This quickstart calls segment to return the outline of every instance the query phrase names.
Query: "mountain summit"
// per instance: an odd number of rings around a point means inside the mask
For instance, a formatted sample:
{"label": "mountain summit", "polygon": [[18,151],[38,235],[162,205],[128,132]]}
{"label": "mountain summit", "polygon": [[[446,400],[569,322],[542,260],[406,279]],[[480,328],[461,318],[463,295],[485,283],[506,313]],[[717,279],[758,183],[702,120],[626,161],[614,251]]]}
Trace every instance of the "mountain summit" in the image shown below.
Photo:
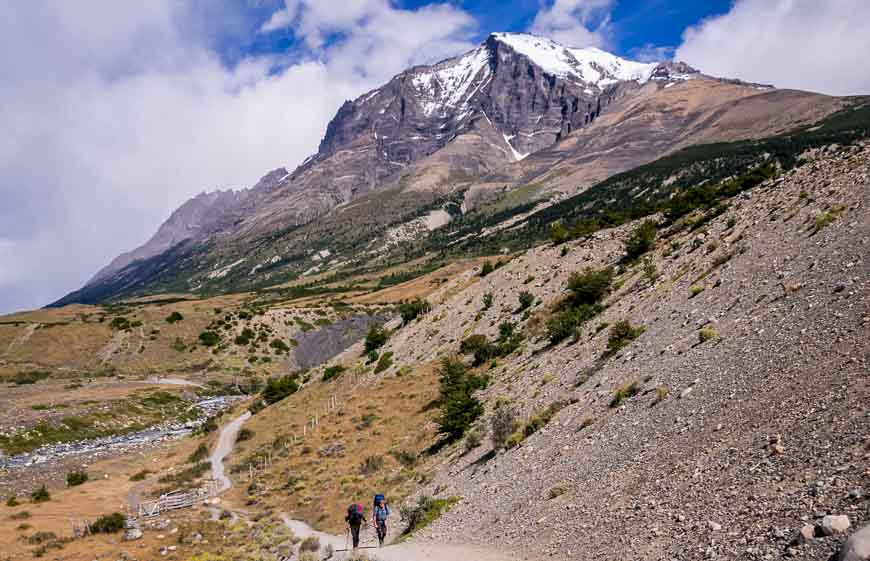
{"label": "mountain summit", "polygon": [[124,296],[170,291],[210,293],[264,287],[304,275],[343,267],[378,266],[404,259],[390,254],[394,249],[514,189],[523,188],[499,207],[545,201],[576,193],[609,176],[695,143],[761,136],[824,116],[842,105],[834,98],[709,77],[681,62],[644,63],[628,60],[595,48],[573,48],[526,33],[492,33],[478,48],[441,62],[409,68],[380,87],[343,104],[328,125],[318,151],[290,173],[282,167],[267,174],[249,190],[202,195],[184,204],[145,245],[116,259],[84,287],[55,303],[97,302]]}

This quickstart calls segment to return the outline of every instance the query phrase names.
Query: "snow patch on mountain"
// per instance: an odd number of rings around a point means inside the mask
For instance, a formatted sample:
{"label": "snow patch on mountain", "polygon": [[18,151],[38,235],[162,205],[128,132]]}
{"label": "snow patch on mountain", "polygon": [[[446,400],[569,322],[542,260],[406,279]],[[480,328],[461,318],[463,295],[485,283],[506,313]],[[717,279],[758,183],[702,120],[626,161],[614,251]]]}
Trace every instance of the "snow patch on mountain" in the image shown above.
{"label": "snow patch on mountain", "polygon": [[658,63],[642,63],[625,59],[593,47],[583,48],[569,48],[549,39],[525,33],[493,33],[495,39],[511,47],[514,51],[527,57],[546,73],[563,78],[575,78],[581,81],[601,88],[620,81],[636,81],[642,84],[650,79]]}
{"label": "snow patch on mountain", "polygon": [[422,106],[425,114],[429,116],[437,112],[442,112],[448,108],[455,109],[461,107],[474,92],[470,95],[466,95],[480,73],[485,72],[483,79],[489,75],[488,59],[489,55],[486,47],[479,47],[459,57],[446,60],[415,75],[412,79],[412,83],[421,94],[423,98]]}

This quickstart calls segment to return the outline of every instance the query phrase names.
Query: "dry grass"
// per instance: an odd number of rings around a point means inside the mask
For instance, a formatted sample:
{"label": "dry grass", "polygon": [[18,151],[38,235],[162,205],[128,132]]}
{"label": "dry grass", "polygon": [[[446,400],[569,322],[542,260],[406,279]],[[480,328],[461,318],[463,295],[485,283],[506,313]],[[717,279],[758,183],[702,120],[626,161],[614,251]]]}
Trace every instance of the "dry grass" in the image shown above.
{"label": "dry grass", "polygon": [[[340,532],[347,505],[354,501],[368,504],[375,492],[384,492],[394,501],[411,490],[420,474],[419,468],[404,466],[389,452],[405,450],[419,452],[434,440],[434,427],[430,421],[435,412],[425,408],[437,395],[437,381],[433,366],[427,366],[401,376],[378,379],[353,389],[353,394],[347,399],[355,377],[349,372],[336,382],[326,384],[318,382],[255,416],[246,425],[255,431],[255,438],[242,444],[229,461],[237,463],[259,450],[273,450],[273,467],[259,479],[268,491],[261,499],[265,506],[287,511],[321,529]],[[323,408],[331,394],[339,395],[340,410],[321,417],[319,426],[308,434],[305,442],[284,447],[285,437],[294,433],[300,435],[306,418]],[[375,474],[362,475],[360,469],[365,457],[381,456],[385,465]],[[247,481],[241,481],[230,493],[236,505],[248,502]],[[345,451],[337,456],[332,453],[319,454],[323,446],[340,442]]]}

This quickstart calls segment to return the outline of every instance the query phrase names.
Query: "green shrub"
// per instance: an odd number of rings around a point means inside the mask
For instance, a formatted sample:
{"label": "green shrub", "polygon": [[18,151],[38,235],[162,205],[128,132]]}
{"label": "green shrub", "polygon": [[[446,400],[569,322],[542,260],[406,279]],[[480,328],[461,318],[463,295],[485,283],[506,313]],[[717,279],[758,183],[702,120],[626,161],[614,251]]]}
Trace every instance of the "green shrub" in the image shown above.
{"label": "green shrub", "polygon": [[52,374],[47,371],[27,371],[25,372],[19,372],[12,378],[12,382],[17,385],[25,385],[34,384],[39,381],[47,378]]}
{"label": "green shrub", "polygon": [[201,333],[200,333],[198,337],[201,344],[207,347],[212,347],[216,345],[220,342],[220,335],[212,330],[207,330]]}
{"label": "green shrub", "polygon": [[40,503],[49,501],[51,498],[50,494],[46,488],[44,484],[42,486],[35,490],[31,493],[31,501],[34,503]]}
{"label": "green shrub", "polygon": [[571,336],[576,336],[578,328],[584,323],[599,314],[603,308],[598,304],[585,304],[578,306],[565,309],[547,318],[546,329],[549,341],[554,345]]}
{"label": "green shrub", "polygon": [[247,346],[251,341],[255,339],[256,335],[252,329],[245,327],[239,335],[235,337],[234,342],[236,345],[243,346]]}
{"label": "green shrub", "polygon": [[125,523],[125,516],[120,513],[116,512],[111,514],[101,516],[90,525],[90,531],[93,533],[104,533],[109,534],[118,532],[124,529]]}
{"label": "green shrub", "polygon": [[110,326],[113,330],[117,330],[121,331],[126,330],[131,328],[130,323],[127,317],[119,316],[112,319]]}
{"label": "green shrub", "polygon": [[286,353],[290,351],[290,347],[285,343],[281,340],[275,337],[270,343],[270,347],[274,349],[279,353]]}
{"label": "green shrub", "polygon": [[705,290],[705,286],[703,285],[693,285],[690,289],[691,298],[694,298]]}
{"label": "green shrub", "polygon": [[509,436],[505,442],[505,448],[511,448],[518,446],[527,438],[548,424],[553,417],[567,405],[567,402],[559,400],[550,404],[547,408],[539,412],[526,423]]}
{"label": "green shrub", "polygon": [[667,397],[668,393],[667,388],[664,386],[659,386],[656,391],[656,402],[654,403],[659,403],[663,401]]}
{"label": "green shrub", "polygon": [[714,338],[717,336],[717,332],[712,328],[707,327],[700,329],[698,333],[699,337],[699,341],[702,343]]}
{"label": "green shrub", "polygon": [[346,370],[344,366],[339,364],[340,365],[336,365],[330,366],[324,369],[324,373],[322,379],[322,381],[326,382],[339,377],[342,373]]}
{"label": "green shrub", "polygon": [[[21,511],[14,514],[10,515],[10,519],[15,520],[24,520],[28,519],[32,516],[31,515],[29,511]],[[17,506],[17,501],[16,504]]]}
{"label": "green shrub", "polygon": [[173,311],[170,315],[165,318],[165,321],[168,323],[173,324],[184,319],[182,314],[181,313],[177,311]]}
{"label": "green shrub", "polygon": [[484,277],[493,272],[495,269],[494,265],[488,260],[483,263],[479,276]]}
{"label": "green shrub", "polygon": [[527,291],[523,291],[519,293],[519,311],[523,311],[532,306],[535,300],[534,296],[531,292]]}
{"label": "green shrub", "polygon": [[294,375],[286,375],[281,377],[269,378],[265,386],[262,391],[262,397],[264,402],[268,405],[278,402],[299,390],[299,386]]}
{"label": "green shrub", "polygon": [[643,326],[632,326],[628,320],[622,320],[613,325],[610,329],[607,345],[606,355],[611,355],[628,345],[632,341],[641,335],[645,329]]}
{"label": "green shrub", "polygon": [[627,241],[625,245],[626,256],[630,259],[636,259],[651,249],[655,242],[657,229],[655,221],[647,220],[637,226]]}
{"label": "green shrub", "polygon": [[559,245],[569,240],[570,236],[568,230],[563,226],[561,222],[555,222],[550,225],[549,235],[553,245]]}
{"label": "green shrub", "polygon": [[208,446],[204,443],[200,443],[193,453],[187,458],[187,463],[197,463],[205,459],[209,454],[209,450]]}
{"label": "green shrub", "polygon": [[369,354],[373,351],[375,351],[384,345],[389,338],[389,334],[381,325],[375,324],[370,327],[367,333],[364,343],[364,353]]}
{"label": "green shrub", "polygon": [[78,470],[67,473],[66,480],[67,484],[69,487],[81,485],[88,481],[88,473],[83,470]]}
{"label": "green shrub", "polygon": [[454,357],[444,357],[439,367],[440,400],[441,412],[436,421],[439,427],[439,433],[443,435],[449,443],[462,437],[472,424],[483,412],[483,406],[473,395],[474,391],[485,386],[486,382],[483,378],[468,373],[466,366],[461,361]]}
{"label": "green shrub", "polygon": [[587,268],[581,272],[575,272],[569,278],[567,287],[571,293],[570,299],[572,304],[577,305],[591,305],[599,303],[608,293],[615,274],[612,266],[598,270]]}
{"label": "green shrub", "polygon": [[620,386],[616,391],[610,405],[611,408],[619,407],[624,402],[640,392],[640,387],[636,382],[632,382],[631,384]]}
{"label": "green shrub", "polygon": [[248,411],[253,415],[255,415],[262,411],[266,406],[263,400],[256,400],[248,407]]}
{"label": "green shrub", "polygon": [[170,345],[172,349],[178,352],[184,352],[187,348],[185,344],[181,338],[176,337]]}
{"label": "green shrub", "polygon": [[427,526],[436,520],[445,512],[460,500],[457,496],[443,499],[437,499],[425,495],[420,497],[417,504],[413,506],[403,506],[401,509],[402,520],[407,521],[407,526],[403,532],[400,539],[406,538],[415,532]]}
{"label": "green shrub", "polygon": [[15,495],[10,495],[7,499],[5,503],[7,507],[14,507],[19,505],[20,503]]}
{"label": "green shrub", "polygon": [[236,442],[241,442],[249,440],[254,436],[255,432],[248,428],[241,428],[237,434]]}
{"label": "green shrub", "polygon": [[431,311],[431,306],[429,302],[418,297],[413,300],[401,303],[399,307],[399,311],[404,325],[409,323],[421,315],[423,315]]}
{"label": "green shrub", "polygon": [[374,372],[376,374],[380,373],[388,369],[393,363],[392,359],[393,355],[392,351],[387,351],[381,355],[376,365]]}
{"label": "green shrub", "polygon": [[483,434],[479,427],[476,426],[470,430],[469,430],[465,438],[465,449],[467,453],[480,446],[482,442],[483,438]]}
{"label": "green shrub", "polygon": [[493,301],[493,296],[492,292],[486,292],[483,297],[483,309],[485,310],[489,309],[492,305]]}

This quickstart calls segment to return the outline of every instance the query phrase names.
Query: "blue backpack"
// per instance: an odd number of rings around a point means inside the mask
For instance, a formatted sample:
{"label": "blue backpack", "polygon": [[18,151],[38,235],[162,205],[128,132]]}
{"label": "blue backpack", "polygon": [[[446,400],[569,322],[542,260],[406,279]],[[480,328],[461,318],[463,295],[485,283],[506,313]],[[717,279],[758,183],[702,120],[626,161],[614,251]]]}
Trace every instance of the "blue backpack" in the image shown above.
{"label": "blue backpack", "polygon": [[375,507],[378,506],[381,501],[382,501],[386,504],[385,496],[382,494],[375,494],[374,497],[373,504]]}

